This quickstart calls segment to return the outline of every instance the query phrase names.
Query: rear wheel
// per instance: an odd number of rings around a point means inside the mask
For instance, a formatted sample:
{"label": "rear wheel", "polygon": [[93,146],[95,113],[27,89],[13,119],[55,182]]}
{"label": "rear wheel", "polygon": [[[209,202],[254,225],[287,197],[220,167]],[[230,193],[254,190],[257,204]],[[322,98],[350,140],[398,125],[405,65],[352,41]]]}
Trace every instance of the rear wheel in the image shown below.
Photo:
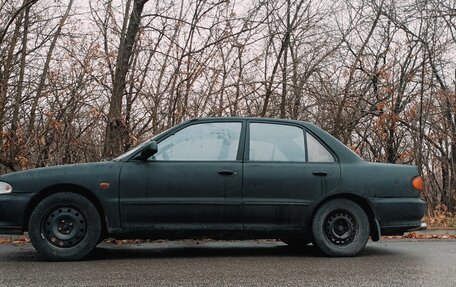
{"label": "rear wheel", "polygon": [[81,259],[91,252],[95,247],[100,239],[101,229],[101,222],[99,214],[95,206],[86,198],[78,194],[67,192],[63,192],[48,196],[39,203],[33,211],[30,217],[28,230],[30,239],[33,245],[37,251],[48,259],[56,261],[69,261]]}
{"label": "rear wheel", "polygon": [[319,208],[314,217],[312,227],[312,231],[315,243],[319,249],[329,256],[354,256],[363,250],[367,243],[369,235],[369,221],[367,215],[359,205],[352,201],[345,199],[335,199],[326,203]]}

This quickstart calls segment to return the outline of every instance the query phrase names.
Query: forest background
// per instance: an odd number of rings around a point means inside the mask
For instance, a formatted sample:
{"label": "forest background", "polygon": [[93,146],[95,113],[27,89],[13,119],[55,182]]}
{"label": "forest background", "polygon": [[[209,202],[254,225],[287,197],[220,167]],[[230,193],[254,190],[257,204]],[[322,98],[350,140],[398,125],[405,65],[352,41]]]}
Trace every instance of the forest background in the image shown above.
{"label": "forest background", "polygon": [[120,154],[145,139],[190,118],[213,116],[253,116],[296,119],[314,122],[335,136],[366,160],[417,165],[424,176],[426,187],[423,196],[429,205],[428,215],[432,218],[455,213],[456,203],[456,0],[341,0],[327,1],[305,0],[231,0],[226,1],[208,0],[157,1],[147,0],[0,0],[0,173],[43,166],[95,161]]}

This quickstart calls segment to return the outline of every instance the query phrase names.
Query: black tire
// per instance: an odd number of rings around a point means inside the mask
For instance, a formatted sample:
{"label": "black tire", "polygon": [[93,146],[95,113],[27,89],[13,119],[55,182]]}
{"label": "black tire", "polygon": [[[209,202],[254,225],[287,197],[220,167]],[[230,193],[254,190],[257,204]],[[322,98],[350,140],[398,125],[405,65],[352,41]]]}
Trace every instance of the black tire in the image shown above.
{"label": "black tire", "polygon": [[30,217],[28,229],[30,239],[36,251],[51,261],[72,261],[81,259],[90,253],[96,246],[100,238],[102,227],[99,213],[95,206],[85,197],[75,193],[67,192],[61,192],[49,196],[43,199],[34,209]]}
{"label": "black tire", "polygon": [[362,208],[354,202],[346,199],[334,199],[321,206],[317,211],[313,219],[312,226],[312,232],[314,240],[314,244],[323,252],[328,256],[339,257],[343,257],[354,256],[358,254],[363,250],[367,243],[370,229],[368,217]]}

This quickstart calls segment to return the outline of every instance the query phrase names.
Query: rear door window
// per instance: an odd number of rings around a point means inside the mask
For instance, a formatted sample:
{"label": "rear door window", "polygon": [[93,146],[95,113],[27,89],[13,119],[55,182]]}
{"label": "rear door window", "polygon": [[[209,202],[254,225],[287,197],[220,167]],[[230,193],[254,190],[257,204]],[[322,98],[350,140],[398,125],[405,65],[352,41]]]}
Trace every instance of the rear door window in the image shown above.
{"label": "rear door window", "polygon": [[306,152],[304,140],[304,132],[301,128],[294,126],[278,124],[260,123],[250,123],[250,130],[249,155],[249,161],[265,161],[288,162],[306,162]]}

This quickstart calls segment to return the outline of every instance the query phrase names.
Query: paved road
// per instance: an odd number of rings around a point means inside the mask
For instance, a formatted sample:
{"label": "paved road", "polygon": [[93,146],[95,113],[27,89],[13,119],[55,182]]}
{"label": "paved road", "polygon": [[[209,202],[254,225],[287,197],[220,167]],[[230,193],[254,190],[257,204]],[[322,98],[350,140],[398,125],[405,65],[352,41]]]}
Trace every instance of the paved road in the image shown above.
{"label": "paved road", "polygon": [[0,286],[198,286],[440,286],[456,286],[456,240],[421,241],[399,240],[385,240],[377,243],[369,243],[362,255],[354,258],[324,258],[311,246],[298,252],[279,242],[265,241],[195,242],[176,242],[118,246],[119,245],[102,244],[87,261],[60,263],[43,261],[29,244],[17,246],[9,245],[0,245]]}

